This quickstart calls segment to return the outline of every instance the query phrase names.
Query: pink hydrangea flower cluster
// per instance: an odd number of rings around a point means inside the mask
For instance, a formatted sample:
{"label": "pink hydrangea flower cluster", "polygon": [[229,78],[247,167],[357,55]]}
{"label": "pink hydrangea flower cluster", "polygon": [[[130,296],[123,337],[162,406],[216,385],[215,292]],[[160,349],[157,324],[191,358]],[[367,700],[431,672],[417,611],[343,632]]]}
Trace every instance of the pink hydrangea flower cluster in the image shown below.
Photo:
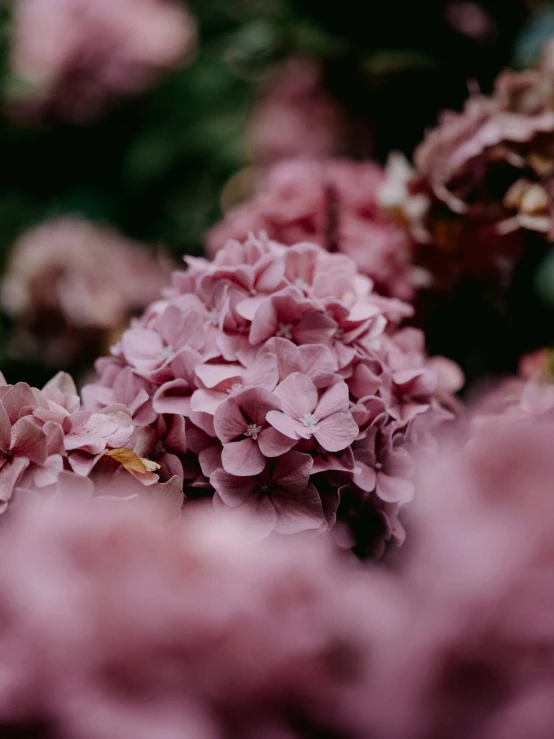
{"label": "pink hydrangea flower cluster", "polygon": [[157,467],[137,458],[135,467],[120,464],[117,458],[120,451],[126,449],[134,432],[134,427],[129,410],[122,404],[112,404],[96,412],[83,409],[72,378],[64,373],[59,373],[41,390],[30,387],[27,383],[7,384],[2,376],[0,387],[0,515],[14,504],[23,505],[40,497],[49,497],[70,492],[91,495],[110,494],[110,485],[119,483],[120,490],[125,489],[127,497],[139,494],[145,486],[155,485],[157,497],[182,501],[181,487],[176,477],[163,485],[158,483],[159,477],[153,472]]}
{"label": "pink hydrangea flower cluster", "polygon": [[551,142],[554,129],[554,108],[551,94],[554,77],[554,47],[551,43],[546,49],[539,68],[519,72],[505,71],[498,77],[493,94],[487,97],[474,91],[461,114],[449,111],[443,113],[437,127],[429,132],[414,154],[415,174],[409,184],[409,193],[404,204],[404,218],[409,221],[412,233],[417,243],[416,260],[433,274],[436,288],[448,289],[466,274],[491,277],[506,282],[523,247],[524,232],[534,231],[551,241],[554,231],[552,219],[553,207],[550,184],[554,168],[554,161]]}
{"label": "pink hydrangea flower cluster", "polygon": [[46,222],[27,232],[15,243],[0,285],[0,302],[3,308],[16,322],[11,349],[14,354],[25,358],[34,357],[45,363],[59,367],[68,366],[75,361],[95,357],[113,342],[113,337],[127,325],[130,317],[157,297],[161,288],[169,283],[170,269],[146,249],[106,227],[96,225],[80,217],[68,216]]}
{"label": "pink hydrangea flower cluster", "polygon": [[231,241],[217,253],[213,262],[187,257],[188,271],[174,273],[173,287],[127,330],[112,351],[113,356],[97,362],[98,380],[83,389],[84,406],[95,413],[117,402],[128,406],[136,428],[132,444],[135,452],[160,464],[162,479],[179,476],[189,496],[213,494],[217,506],[247,509],[256,514],[261,535],[272,532],[291,533],[309,529],[322,532],[334,526],[341,493],[352,502],[347,519],[367,504],[386,525],[380,536],[402,538],[397,512],[413,496],[411,448],[436,424],[450,417],[451,392],[460,385],[459,371],[444,360],[441,373],[425,356],[422,333],[414,329],[398,329],[398,322],[412,313],[410,306],[394,299],[380,297],[347,256],[328,253],[315,244],[301,243],[288,248],[264,238],[250,238],[244,243]]}
{"label": "pink hydrangea flower cluster", "polygon": [[372,636],[389,622],[390,605],[368,586],[368,574],[337,554],[329,542],[300,539],[255,542],[256,525],[247,520],[229,523],[203,511],[189,513],[179,525],[168,526],[156,509],[73,502],[62,505],[39,505],[15,520],[0,539],[0,732],[10,737],[9,729],[35,729],[34,737],[166,739],[177,737],[196,739],[267,738],[308,739],[321,735],[362,739],[367,735],[367,707],[363,691],[370,662]]}
{"label": "pink hydrangea flower cluster", "polygon": [[[263,85],[250,118],[248,140],[251,158],[256,164],[269,165],[288,158],[305,157],[320,159],[348,154],[346,147],[352,144],[355,132],[344,111],[325,89],[322,70],[318,63],[308,58],[292,57],[276,68]],[[367,131],[358,137],[365,140],[366,151],[371,143],[371,137]]]}
{"label": "pink hydrangea flower cluster", "polygon": [[316,243],[329,251],[346,254],[355,262],[361,272],[370,277],[381,294],[408,300],[413,297],[414,291],[409,263],[411,242],[406,230],[392,219],[379,204],[379,191],[384,182],[383,170],[372,162],[357,162],[339,159],[326,161],[304,160],[283,161],[269,170],[259,189],[250,200],[230,211],[221,223],[207,233],[206,250],[211,257],[230,239],[244,240],[251,233],[265,232],[270,238],[289,246],[304,240]]}
{"label": "pink hydrangea flower cluster", "polygon": [[95,117],[119,97],[137,93],[149,85],[162,73],[181,63],[194,47],[196,39],[195,23],[183,4],[173,0],[81,0],[18,0],[14,5],[11,63],[12,73],[22,82],[12,100],[15,112],[33,116],[55,114],[77,123],[86,122]]}

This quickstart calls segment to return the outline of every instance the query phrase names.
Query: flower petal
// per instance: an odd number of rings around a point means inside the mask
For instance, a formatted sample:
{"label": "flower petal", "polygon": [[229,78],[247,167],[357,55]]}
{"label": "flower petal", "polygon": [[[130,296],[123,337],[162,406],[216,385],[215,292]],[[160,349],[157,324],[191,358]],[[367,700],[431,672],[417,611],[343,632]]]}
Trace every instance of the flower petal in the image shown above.
{"label": "flower petal", "polygon": [[11,451],[14,456],[19,456],[26,457],[32,462],[39,464],[43,464],[47,458],[47,440],[46,435],[43,430],[36,425],[28,418],[24,417],[15,423],[12,429],[12,435]]}
{"label": "flower petal", "polygon": [[355,440],[358,434],[358,427],[350,413],[335,413],[319,423],[314,432],[314,436],[324,449],[330,452],[335,452],[343,450]]}
{"label": "flower petal", "polygon": [[321,500],[316,488],[313,484],[308,484],[300,494],[283,488],[272,491],[271,498],[277,517],[275,529],[278,533],[287,534],[293,534],[301,531],[321,528],[325,521]]}
{"label": "flower petal", "polygon": [[256,475],[262,472],[265,466],[265,459],[263,455],[260,451],[257,443],[251,438],[246,438],[239,441],[232,442],[225,445],[222,452],[222,464],[225,471],[231,474],[242,477]]}
{"label": "flower petal", "polygon": [[349,407],[349,392],[347,384],[343,381],[339,381],[334,384],[324,392],[319,401],[313,414],[321,420],[333,414],[341,412],[347,412]]}
{"label": "flower petal", "polygon": [[258,433],[258,443],[261,453],[266,457],[272,458],[281,456],[290,450],[296,444],[296,439],[284,435],[272,426],[270,426]]}
{"label": "flower petal", "polygon": [[210,477],[210,483],[216,491],[223,502],[230,507],[236,507],[242,505],[247,499],[255,488],[257,482],[255,477],[238,477],[231,474],[220,468],[214,471]]}
{"label": "flower petal", "polygon": [[158,413],[177,414],[185,416],[189,414],[191,402],[191,389],[187,380],[176,379],[175,380],[167,382],[160,386],[153,396],[153,409]]}
{"label": "flower petal", "polygon": [[249,423],[245,418],[238,405],[237,398],[233,397],[228,399],[219,406],[216,411],[213,420],[215,432],[218,438],[225,444],[242,437],[247,429]]}
{"label": "flower petal", "polygon": [[308,414],[313,412],[318,402],[318,392],[312,380],[308,377],[300,373],[296,372],[290,375],[281,383],[277,387],[275,391],[281,401],[281,409],[288,416],[298,420]]}

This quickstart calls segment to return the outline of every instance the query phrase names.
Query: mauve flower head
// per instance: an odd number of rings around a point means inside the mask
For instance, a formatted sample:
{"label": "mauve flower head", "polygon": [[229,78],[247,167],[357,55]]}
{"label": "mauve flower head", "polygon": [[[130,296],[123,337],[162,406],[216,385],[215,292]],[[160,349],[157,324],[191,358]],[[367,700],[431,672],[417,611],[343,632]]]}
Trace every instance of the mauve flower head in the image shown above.
{"label": "mauve flower head", "polygon": [[253,110],[250,122],[248,136],[251,158],[255,163],[264,165],[276,163],[281,160],[302,157],[321,159],[346,154],[346,144],[351,142],[345,113],[324,87],[322,69],[315,61],[305,58],[291,58],[273,70],[263,85]]}
{"label": "mauve flower head", "polygon": [[148,496],[165,500],[174,512],[179,510],[183,500],[181,478],[174,475],[161,483],[155,471],[160,466],[128,448],[134,441],[135,429],[130,412],[123,404],[109,404],[94,412],[83,408],[74,383],[69,375],[59,372],[41,391],[22,382],[12,385],[6,384],[3,378],[0,387],[0,513],[4,514],[7,510],[34,502],[38,498],[46,499],[62,494],[68,489],[74,489],[77,495],[104,495],[115,479],[119,490],[126,489],[126,497]]}
{"label": "mauve flower head", "polygon": [[491,277],[502,285],[509,282],[514,264],[520,255],[526,231],[533,231],[550,241],[554,233],[550,182],[554,169],[551,141],[554,126],[552,45],[547,45],[542,62],[537,68],[521,72],[505,71],[497,79],[492,96],[486,96],[473,91],[461,113],[449,111],[442,114],[438,126],[429,132],[414,154],[415,173],[410,182],[403,206],[403,219],[408,221],[416,243],[415,260],[432,274],[434,288],[449,289],[461,278],[467,275]]}
{"label": "mauve flower head", "polygon": [[67,366],[81,354],[101,351],[106,336],[121,329],[136,310],[144,308],[170,279],[167,269],[143,247],[129,241],[106,227],[98,226],[79,217],[63,217],[43,224],[25,233],[15,245],[1,284],[0,295],[2,306],[17,322],[13,342],[13,351],[24,356],[38,356],[42,361],[59,366]]}
{"label": "mauve flower head", "polygon": [[258,526],[248,518],[226,520],[205,509],[191,509],[180,523],[168,524],[159,508],[137,504],[125,507],[113,500],[87,501],[65,499],[62,505],[54,500],[27,509],[10,521],[0,540],[3,567],[0,576],[0,730],[43,726],[41,737],[104,739],[108,737],[221,739],[262,737],[300,739],[323,735],[359,739],[369,736],[367,681],[372,668],[372,643],[396,623],[398,607],[378,573],[366,572],[324,540],[275,538],[257,543]]}
{"label": "mauve flower head", "polygon": [[411,510],[409,550],[395,571],[396,586],[405,599],[404,623],[397,621],[398,633],[393,628],[375,649],[375,681],[369,689],[376,711],[373,736],[389,739],[440,737],[459,739],[512,739],[530,736],[546,739],[551,733],[554,714],[552,707],[554,631],[549,609],[554,601],[554,561],[552,543],[554,515],[552,438],[554,431],[553,419],[537,424],[534,420],[497,417],[495,425],[466,445],[467,434],[463,431],[443,443],[439,455],[419,469],[419,495]]}
{"label": "mauve flower head", "polygon": [[322,161],[301,159],[284,161],[270,168],[253,197],[229,212],[221,223],[208,232],[206,240],[207,252],[212,256],[231,239],[242,241],[251,233],[265,232],[270,238],[283,244],[290,245],[303,241],[317,243],[329,251],[342,253],[350,257],[357,265],[361,273],[368,275],[374,282],[378,292],[405,300],[411,299],[414,293],[409,265],[410,239],[405,229],[393,220],[378,203],[378,194],[384,180],[383,172],[378,165],[370,162],[357,162],[341,159]]}
{"label": "mauve flower head", "polygon": [[[340,497],[347,498],[350,521],[356,505],[386,510],[387,520],[397,519],[401,507],[413,497],[411,450],[428,440],[434,426],[452,417],[453,395],[463,380],[454,364],[427,359],[422,334],[414,329],[398,329],[398,323],[411,314],[411,307],[396,299],[378,296],[370,279],[360,274],[352,259],[306,242],[287,247],[263,237],[250,237],[243,243],[231,241],[210,261],[187,257],[188,271],[175,273],[172,286],[134,322],[112,349],[112,358],[97,361],[98,379],[83,389],[85,407],[95,414],[115,403],[126,403],[136,429],[129,445],[138,456],[158,465],[161,485],[178,477],[189,499],[211,495],[218,506],[256,511],[261,534],[330,530],[341,516]],[[400,543],[401,524],[388,527],[384,534]]]}
{"label": "mauve flower head", "polygon": [[18,0],[14,5],[13,30],[11,57],[11,72],[21,83],[11,101],[14,113],[30,117],[55,115],[75,123],[87,122],[97,116],[114,101],[123,96],[135,94],[152,84],[161,74],[183,62],[194,46],[196,39],[195,23],[182,3],[170,0],[34,0]]}

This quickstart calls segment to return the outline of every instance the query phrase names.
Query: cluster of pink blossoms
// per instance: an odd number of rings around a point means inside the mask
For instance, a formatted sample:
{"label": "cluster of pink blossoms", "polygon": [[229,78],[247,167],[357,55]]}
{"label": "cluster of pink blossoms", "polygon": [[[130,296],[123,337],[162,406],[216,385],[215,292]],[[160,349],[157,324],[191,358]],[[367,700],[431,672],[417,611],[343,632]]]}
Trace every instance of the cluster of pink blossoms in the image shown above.
{"label": "cluster of pink blossoms", "polygon": [[42,362],[62,367],[100,355],[113,341],[113,336],[122,330],[136,311],[144,309],[169,281],[170,269],[144,247],[124,237],[116,231],[76,216],[66,216],[45,222],[25,232],[14,246],[0,284],[0,305],[16,321],[10,349],[13,354],[27,358],[39,357]]}
{"label": "cluster of pink blossoms", "polygon": [[122,404],[109,405],[96,413],[83,409],[72,379],[66,373],[59,373],[40,391],[23,382],[10,386],[1,377],[0,394],[0,513],[5,513],[9,506],[25,504],[36,499],[37,495],[44,497],[67,494],[110,495],[114,484],[123,496],[136,496],[151,486],[156,486],[152,496],[179,499],[180,487],[177,478],[160,485],[154,470],[158,467],[132,455],[131,464],[123,464],[130,454],[127,445],[135,431],[129,410]]}
{"label": "cluster of pink blossoms", "polygon": [[15,109],[27,115],[56,115],[79,123],[91,120],[121,96],[138,93],[153,82],[159,75],[181,63],[195,46],[197,25],[182,3],[171,0],[34,0],[19,0],[14,4],[11,73],[23,83],[12,101]]}
{"label": "cluster of pink blossoms", "polygon": [[217,505],[254,511],[262,534],[328,530],[334,526],[341,494],[350,501],[346,518],[355,517],[360,508],[369,505],[386,524],[380,536],[401,538],[402,530],[396,514],[413,496],[411,447],[426,438],[432,426],[451,416],[452,397],[448,393],[460,386],[460,371],[445,360],[438,364],[425,359],[422,333],[412,328],[398,329],[398,323],[412,312],[408,304],[376,294],[369,279],[361,275],[348,257],[328,253],[314,244],[302,243],[288,248],[263,238],[249,238],[244,244],[230,241],[212,261],[187,257],[188,270],[174,274],[173,287],[125,332],[109,358],[97,361],[98,381],[82,389],[85,406],[95,413],[117,402],[129,407],[136,428],[131,445],[136,454],[159,463],[162,480],[178,475],[188,496],[213,494]]}
{"label": "cluster of pink blossoms", "polygon": [[314,242],[331,252],[344,253],[355,262],[361,272],[370,277],[381,294],[409,300],[413,297],[414,289],[410,265],[411,241],[405,229],[393,220],[379,204],[380,190],[385,181],[383,170],[376,164],[338,159],[325,161],[300,159],[284,161],[272,167],[267,173],[257,192],[250,200],[230,211],[222,222],[214,227],[207,235],[206,248],[211,257],[231,239],[244,240],[251,233],[266,232],[270,239],[289,246],[302,241]]}

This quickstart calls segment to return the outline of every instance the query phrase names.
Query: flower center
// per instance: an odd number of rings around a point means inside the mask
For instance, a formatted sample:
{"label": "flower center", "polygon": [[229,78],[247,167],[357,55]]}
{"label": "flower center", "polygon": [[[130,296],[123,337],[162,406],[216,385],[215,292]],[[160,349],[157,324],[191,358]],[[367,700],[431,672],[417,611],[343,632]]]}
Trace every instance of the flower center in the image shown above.
{"label": "flower center", "polygon": [[207,317],[207,321],[208,325],[215,326],[217,327],[218,323],[218,315],[217,310],[213,309],[209,311],[208,312]]}
{"label": "flower center", "polygon": [[262,431],[262,427],[255,424],[249,424],[244,434],[246,437],[250,437],[254,440],[257,440],[258,434]]}
{"label": "flower center", "polygon": [[292,332],[293,324],[278,323],[280,324],[276,333],[276,336],[292,340]]}
{"label": "flower center", "polygon": [[376,463],[374,466],[374,467],[376,471],[380,471],[383,467],[383,464],[381,463]]}
{"label": "flower center", "polygon": [[160,353],[161,358],[166,359],[170,358],[173,355],[174,351],[172,347],[171,346],[167,346],[162,349]]}
{"label": "flower center", "polygon": [[338,327],[335,332],[334,335],[335,338],[340,339],[343,335],[345,330],[340,327]]}
{"label": "flower center", "polygon": [[235,391],[242,389],[243,386],[242,383],[235,383],[229,387],[226,392],[229,394],[230,394]]}
{"label": "flower center", "polygon": [[307,427],[311,427],[315,426],[319,423],[319,419],[313,414],[312,413],[308,413],[301,419],[300,419],[302,424]]}

